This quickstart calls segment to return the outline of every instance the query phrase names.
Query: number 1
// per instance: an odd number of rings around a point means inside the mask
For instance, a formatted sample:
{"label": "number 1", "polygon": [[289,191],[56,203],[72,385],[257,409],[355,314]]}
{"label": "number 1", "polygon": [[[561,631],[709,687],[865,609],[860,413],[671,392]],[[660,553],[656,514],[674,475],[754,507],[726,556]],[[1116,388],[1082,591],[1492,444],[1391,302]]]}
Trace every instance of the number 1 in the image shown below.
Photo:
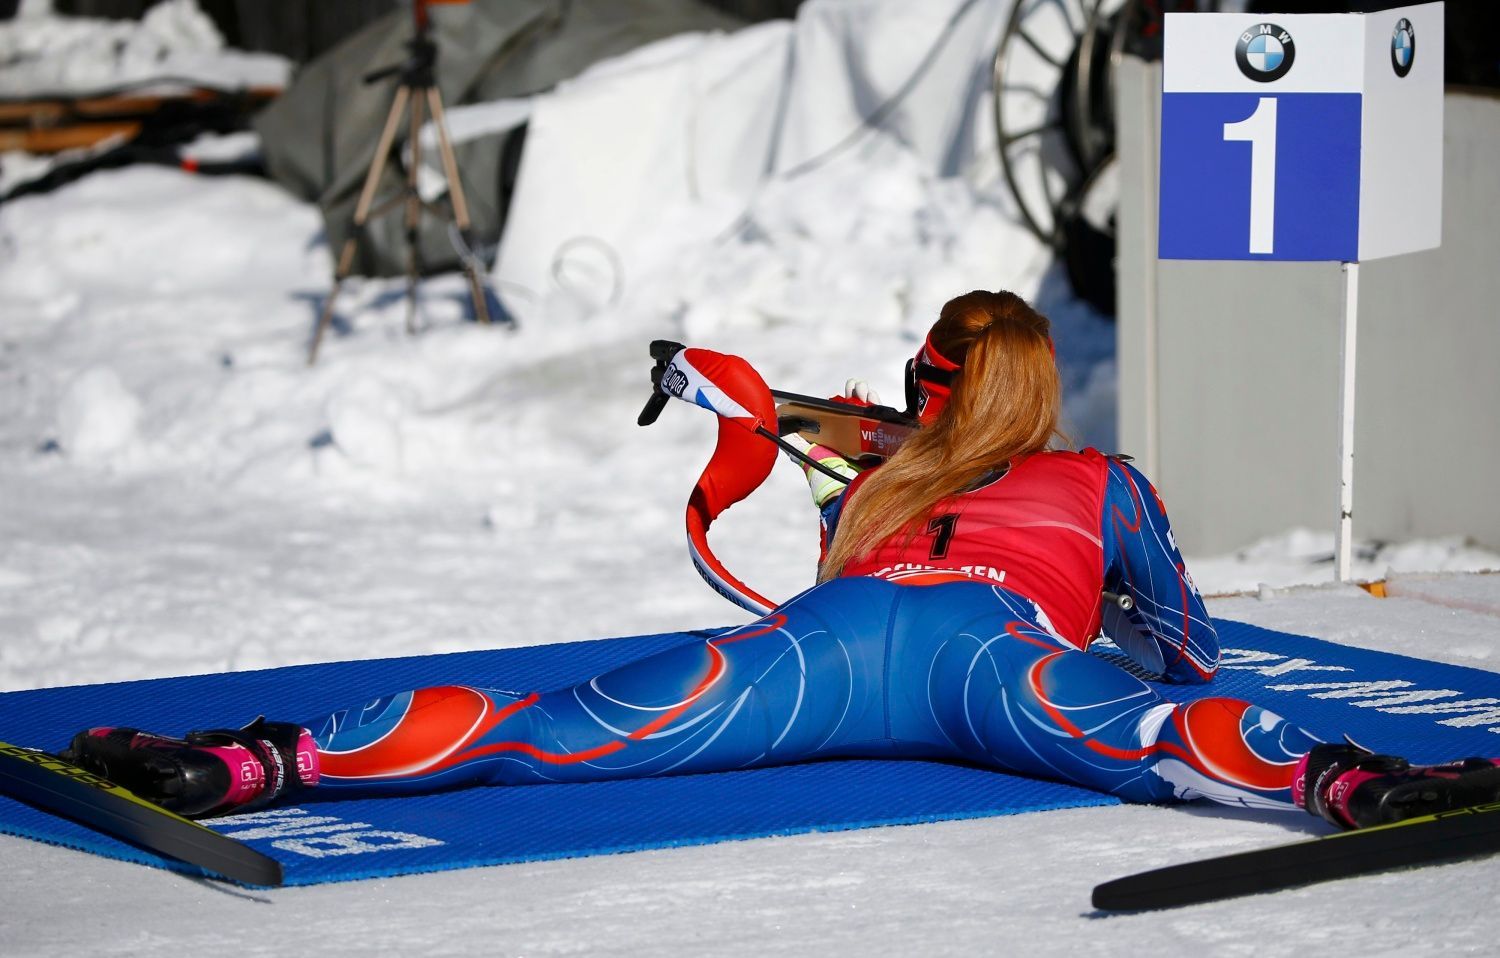
{"label": "number 1", "polygon": [[1277,102],[1276,97],[1261,97],[1255,110],[1249,117],[1237,122],[1223,124],[1223,137],[1224,141],[1249,141],[1251,146],[1249,253],[1273,253],[1276,166]]}
{"label": "number 1", "polygon": [[958,517],[957,513],[947,513],[934,518],[930,521],[927,527],[927,532],[935,536],[929,555],[933,560],[946,557],[951,539],[954,533]]}

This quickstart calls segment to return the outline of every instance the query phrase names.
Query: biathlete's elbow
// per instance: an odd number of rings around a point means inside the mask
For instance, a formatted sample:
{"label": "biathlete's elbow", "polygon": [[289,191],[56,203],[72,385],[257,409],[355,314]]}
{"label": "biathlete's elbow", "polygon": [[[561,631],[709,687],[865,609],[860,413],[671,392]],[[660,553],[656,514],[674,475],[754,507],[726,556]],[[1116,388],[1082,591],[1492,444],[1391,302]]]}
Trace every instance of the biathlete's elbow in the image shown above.
{"label": "biathlete's elbow", "polygon": [[1214,680],[1218,671],[1218,666],[1216,662],[1211,668],[1200,670],[1196,668],[1186,671],[1179,681],[1183,684],[1208,684]]}
{"label": "biathlete's elbow", "polygon": [[1206,684],[1213,681],[1220,667],[1220,656],[1216,647],[1211,659],[1205,660],[1185,653],[1167,669],[1163,677],[1168,682],[1179,684]]}
{"label": "biathlete's elbow", "polygon": [[1217,673],[1217,668],[1201,671],[1194,669],[1173,670],[1163,675],[1163,679],[1171,684],[1198,685],[1208,684],[1213,681]]}

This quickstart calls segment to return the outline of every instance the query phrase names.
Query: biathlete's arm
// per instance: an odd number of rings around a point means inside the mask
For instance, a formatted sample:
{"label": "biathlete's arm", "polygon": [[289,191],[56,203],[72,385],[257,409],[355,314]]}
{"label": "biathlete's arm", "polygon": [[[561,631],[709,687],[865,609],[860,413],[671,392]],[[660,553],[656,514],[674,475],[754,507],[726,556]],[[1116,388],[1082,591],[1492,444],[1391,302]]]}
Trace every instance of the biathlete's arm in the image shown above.
{"label": "biathlete's arm", "polygon": [[1131,597],[1133,608],[1123,613],[1107,605],[1106,631],[1133,659],[1172,682],[1203,683],[1211,680],[1218,667],[1220,650],[1217,633],[1174,540],[1163,505],[1153,486],[1137,469],[1121,460],[1110,460],[1102,520],[1106,590]]}
{"label": "biathlete's arm", "polygon": [[820,545],[819,564],[823,561],[834,538],[843,509],[852,491],[859,483],[860,477],[874,470],[870,469],[855,477],[853,482],[819,505],[820,517]]}
{"label": "biathlete's arm", "polygon": [[[787,456],[802,469],[808,481],[813,502],[820,512],[821,530],[819,562],[825,557],[833,537],[837,521],[852,484],[866,469],[856,465],[835,450],[821,445],[808,443],[796,435],[785,438],[812,459],[843,476],[846,481],[842,483],[812,469],[807,464]],[[846,382],[843,397],[831,397],[832,401],[847,403],[852,406],[878,405],[881,397],[863,380],[852,378]]]}

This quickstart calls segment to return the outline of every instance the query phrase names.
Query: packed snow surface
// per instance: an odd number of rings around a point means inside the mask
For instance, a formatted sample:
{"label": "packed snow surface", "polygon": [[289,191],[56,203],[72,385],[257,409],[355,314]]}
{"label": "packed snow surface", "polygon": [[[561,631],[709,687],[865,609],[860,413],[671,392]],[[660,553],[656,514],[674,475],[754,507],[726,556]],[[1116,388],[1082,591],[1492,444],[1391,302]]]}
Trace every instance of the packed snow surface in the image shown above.
{"label": "packed snow surface", "polygon": [[[1016,289],[1053,317],[1074,436],[1113,447],[1114,326],[1076,301],[992,178],[934,175],[895,140],[876,137],[804,176],[755,192],[744,229],[716,233],[691,250],[669,243],[673,222],[640,239],[659,254],[612,296],[580,299],[576,280],[530,291],[528,319],[517,332],[466,322],[464,284],[447,276],[423,284],[413,338],[400,283],[354,282],[317,367],[305,365],[306,343],[332,271],[317,212],[262,181],[137,168],[97,174],[60,191],[0,206],[0,690],[20,689],[356,658],[491,648],[730,624],[747,618],[698,581],[683,546],[682,509],[715,435],[709,414],[676,402],[647,430],[634,421],[649,392],[647,342],[662,337],[746,356],[774,387],[830,395],[858,375],[899,406],[902,368],[943,298],[975,287]],[[761,954],[765,952],[1306,955],[1310,948],[1488,953],[1497,935],[1493,904],[1500,862],[1482,860],[1153,915],[1106,918],[1088,912],[1091,885],[1141,868],[1320,833],[1307,816],[1256,816],[1211,808],[1118,807],[757,841],[257,893],[0,837],[0,950],[8,955],[282,953],[290,946],[329,955],[407,952]],[[1392,578],[1387,600],[1331,581],[1331,535],[1294,529],[1230,555],[1188,559],[1204,592],[1253,592],[1210,603],[1216,614],[1338,641],[1495,669],[1500,577],[1459,572],[1500,566],[1500,557],[1463,540],[1361,545],[1355,575]],[[814,576],[817,522],[799,472],[787,466],[713,527],[716,551],[750,586],[778,599],[799,592]]]}

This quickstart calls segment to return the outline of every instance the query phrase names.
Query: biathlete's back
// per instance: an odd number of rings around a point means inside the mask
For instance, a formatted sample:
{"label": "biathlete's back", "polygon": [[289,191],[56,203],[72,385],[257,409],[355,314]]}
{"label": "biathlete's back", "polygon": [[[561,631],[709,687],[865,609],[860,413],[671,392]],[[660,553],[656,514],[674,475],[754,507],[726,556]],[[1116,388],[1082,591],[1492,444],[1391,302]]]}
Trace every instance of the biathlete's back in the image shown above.
{"label": "biathlete's back", "polygon": [[[1088,448],[1079,452],[1051,451],[1019,458],[965,492],[942,500],[908,534],[899,534],[845,565],[843,576],[872,576],[914,586],[961,576],[997,584],[1031,600],[1039,608],[1038,624],[1071,646],[1084,649],[1104,624],[1115,640],[1146,666],[1178,681],[1206,681],[1213,673],[1219,653],[1215,632],[1173,540],[1160,497],[1141,473],[1124,461]],[[1131,597],[1133,610],[1103,623],[1101,589]],[[824,510],[825,541],[832,541],[844,503],[859,492],[858,478],[846,493]]]}

